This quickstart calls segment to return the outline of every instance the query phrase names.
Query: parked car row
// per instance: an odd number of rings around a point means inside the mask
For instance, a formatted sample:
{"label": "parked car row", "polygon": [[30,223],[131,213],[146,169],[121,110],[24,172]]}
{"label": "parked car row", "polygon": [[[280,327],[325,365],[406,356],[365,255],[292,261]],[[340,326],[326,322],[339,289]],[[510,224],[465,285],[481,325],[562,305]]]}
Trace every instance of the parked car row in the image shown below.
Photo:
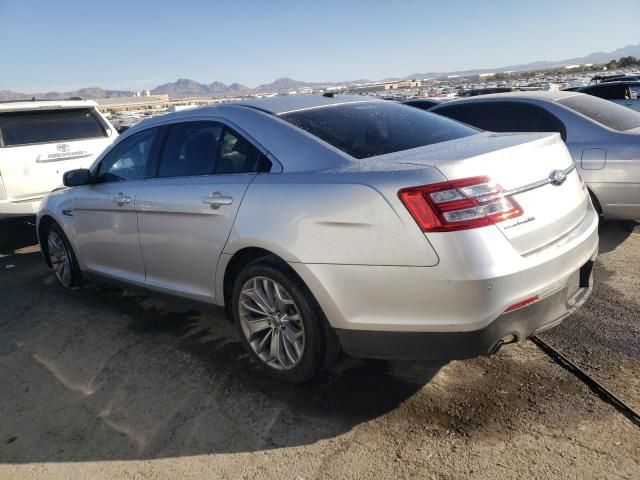
{"label": "parked car row", "polygon": [[640,219],[640,114],[611,102],[576,92],[556,92],[517,92],[483,96],[457,100],[430,107],[430,111],[481,129],[496,132],[556,132],[564,140],[583,179],[587,184],[595,206],[599,213],[610,219]]}
{"label": "parked car row", "polygon": [[[329,366],[341,349],[358,357],[453,359],[492,354],[502,346],[555,326],[587,299],[591,291],[592,267],[598,248],[598,217],[566,144],[557,132],[494,134],[430,112],[387,101],[340,95],[334,96],[287,96],[194,109],[146,120],[126,131],[88,167],[64,174],[64,185],[44,198],[36,221],[42,254],[62,285],[70,288],[92,278],[122,282],[209,305],[223,306],[234,320],[246,350],[269,375],[289,381],[305,381]],[[588,146],[584,164],[597,164],[596,147]],[[565,96],[551,103],[568,110]],[[573,139],[573,126],[566,126],[565,139]],[[607,144],[606,164],[614,160]],[[589,136],[601,128],[594,121]],[[539,98],[529,92],[516,98]]]}
{"label": "parked car row", "polygon": [[640,112],[640,81],[636,80],[627,80],[619,79],[615,81],[608,81],[575,89],[575,91],[605,99]]}

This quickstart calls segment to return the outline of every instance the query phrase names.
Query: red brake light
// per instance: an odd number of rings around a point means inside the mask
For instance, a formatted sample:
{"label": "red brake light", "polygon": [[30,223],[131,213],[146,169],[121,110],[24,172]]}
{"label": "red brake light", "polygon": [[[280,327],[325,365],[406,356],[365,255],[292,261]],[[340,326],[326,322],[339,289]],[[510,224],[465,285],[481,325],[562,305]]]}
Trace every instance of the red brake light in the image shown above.
{"label": "red brake light", "polygon": [[521,215],[523,212],[520,206],[513,198],[501,196],[503,189],[491,181],[489,177],[481,176],[403,189],[398,192],[399,197],[423,231],[442,232],[477,228],[489,225]]}

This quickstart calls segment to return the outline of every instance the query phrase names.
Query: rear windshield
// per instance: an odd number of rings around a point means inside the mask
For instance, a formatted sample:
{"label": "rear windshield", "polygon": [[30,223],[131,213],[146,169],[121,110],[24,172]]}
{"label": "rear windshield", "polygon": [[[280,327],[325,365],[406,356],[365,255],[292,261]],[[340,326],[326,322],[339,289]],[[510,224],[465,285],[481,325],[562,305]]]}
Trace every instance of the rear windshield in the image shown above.
{"label": "rear windshield", "polygon": [[640,127],[640,113],[628,108],[607,100],[584,94],[581,94],[558,100],[559,103],[579,113],[584,115],[601,124],[614,130],[623,131],[635,128]]}
{"label": "rear windshield", "polygon": [[90,109],[55,109],[57,110],[13,112],[0,113],[0,134],[3,146],[6,147],[44,143],[52,143],[75,140],[105,137],[106,133]]}
{"label": "rear windshield", "polygon": [[477,134],[477,130],[449,119],[408,106],[389,102],[364,102],[324,107],[283,114],[281,118],[321,139],[355,158],[361,159],[419,147]]}

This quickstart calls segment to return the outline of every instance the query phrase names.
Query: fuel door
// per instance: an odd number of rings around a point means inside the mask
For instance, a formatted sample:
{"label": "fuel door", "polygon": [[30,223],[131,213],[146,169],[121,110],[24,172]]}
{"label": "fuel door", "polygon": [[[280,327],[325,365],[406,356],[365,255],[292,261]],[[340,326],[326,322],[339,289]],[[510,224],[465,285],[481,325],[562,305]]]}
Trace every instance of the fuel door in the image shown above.
{"label": "fuel door", "polygon": [[581,160],[581,165],[582,169],[587,170],[599,170],[604,168],[606,163],[606,149],[600,148],[592,148],[583,150]]}

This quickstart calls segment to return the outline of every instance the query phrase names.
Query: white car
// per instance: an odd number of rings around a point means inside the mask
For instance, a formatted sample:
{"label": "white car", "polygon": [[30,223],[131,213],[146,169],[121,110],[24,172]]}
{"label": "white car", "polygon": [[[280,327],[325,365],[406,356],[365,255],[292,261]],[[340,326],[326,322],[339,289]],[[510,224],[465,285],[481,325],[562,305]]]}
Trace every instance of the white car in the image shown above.
{"label": "white car", "polygon": [[32,101],[0,103],[0,218],[15,216],[28,216],[36,214],[43,196],[62,184],[62,177],[65,172],[79,168],[88,168],[96,158],[119,135],[107,119],[98,112],[95,102],[83,100],[62,101]]}

